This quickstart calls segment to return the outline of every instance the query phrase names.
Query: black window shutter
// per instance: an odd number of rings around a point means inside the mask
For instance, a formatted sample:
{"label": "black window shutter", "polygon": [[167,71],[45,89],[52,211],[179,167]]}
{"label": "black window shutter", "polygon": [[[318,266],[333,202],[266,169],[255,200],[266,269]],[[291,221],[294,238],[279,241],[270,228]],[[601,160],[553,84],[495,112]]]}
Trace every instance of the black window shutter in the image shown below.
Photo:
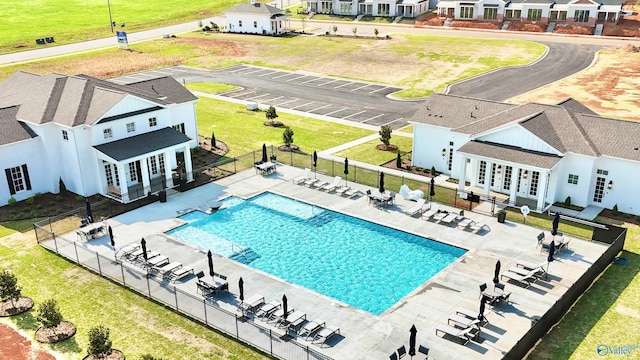
{"label": "black window shutter", "polygon": [[22,167],[23,176],[25,181],[26,189],[27,190],[31,190],[31,185],[29,176],[27,166],[26,164],[23,164]]}
{"label": "black window shutter", "polygon": [[13,195],[16,193],[15,190],[11,173],[11,170],[9,169],[5,169],[5,170],[7,181],[9,188],[10,194]]}

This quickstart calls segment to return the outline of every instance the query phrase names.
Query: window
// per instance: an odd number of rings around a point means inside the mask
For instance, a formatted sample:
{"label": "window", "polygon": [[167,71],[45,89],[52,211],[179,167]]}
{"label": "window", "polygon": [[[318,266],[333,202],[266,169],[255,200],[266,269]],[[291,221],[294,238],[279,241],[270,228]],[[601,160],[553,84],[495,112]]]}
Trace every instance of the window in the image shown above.
{"label": "window", "polygon": [[172,126],[173,129],[182,133],[185,134],[185,128],[184,123],[182,123]]}
{"label": "window", "polygon": [[449,149],[448,164],[448,170],[451,171],[452,167],[453,156],[453,152],[454,152],[452,148]]}
{"label": "window", "polygon": [[111,128],[107,128],[103,130],[103,134],[105,139],[110,138],[113,136],[112,131],[112,129]]}
{"label": "window", "polygon": [[136,182],[138,180],[137,177],[137,171],[136,164],[135,162],[131,162],[127,165],[129,165],[130,179],[132,182]]}
{"label": "window", "polygon": [[589,10],[576,10],[574,13],[574,22],[588,22],[589,20]]}
{"label": "window", "polygon": [[28,172],[26,163],[22,165],[15,167],[5,169],[6,176],[10,194],[13,195],[21,191],[27,190],[31,190],[31,186]]}
{"label": "window", "polygon": [[529,9],[527,15],[527,20],[532,21],[537,21],[541,20],[542,16],[542,9]]}
{"label": "window", "polygon": [[378,4],[378,15],[389,15],[390,10],[390,5],[388,4]]}
{"label": "window", "polygon": [[157,126],[157,118],[155,117],[151,117],[153,118],[149,118],[149,125],[150,127],[154,127]]}
{"label": "window", "polygon": [[568,183],[570,184],[577,185],[578,183],[578,175],[570,174],[568,176]]}
{"label": "window", "polygon": [[605,184],[606,179],[603,177],[597,177],[596,181],[594,194],[593,201],[599,203],[603,202],[602,201],[604,192]]}
{"label": "window", "polygon": [[105,162],[104,161],[105,172],[107,183],[108,186],[116,184],[114,185],[117,187],[121,186],[120,185],[117,170],[115,172],[115,184],[114,181],[114,172],[113,167],[115,167],[116,166],[109,163]]}
{"label": "window", "polygon": [[127,132],[130,133],[135,131],[135,123],[131,122],[126,124]]}
{"label": "window", "polygon": [[567,17],[567,11],[562,11],[552,10],[550,14],[550,20],[557,21],[565,21]]}
{"label": "window", "polygon": [[62,130],[62,136],[65,141],[68,141],[69,140],[68,133],[66,130]]}
{"label": "window", "polygon": [[460,9],[460,18],[467,19],[472,19],[473,17],[473,6],[461,6]]}
{"label": "window", "polygon": [[148,161],[150,165],[149,167],[150,167],[151,174],[156,175],[158,174],[158,168],[156,160],[156,156],[151,156]]}
{"label": "window", "polygon": [[350,2],[340,2],[340,10],[341,14],[351,14],[352,10],[352,3]]}
{"label": "window", "polygon": [[512,177],[512,167],[510,166],[505,166],[505,169],[503,181],[503,189],[506,190],[510,190],[510,185]]}
{"label": "window", "polygon": [[478,178],[478,184],[484,185],[483,184],[485,183],[486,169],[486,162],[484,161],[480,161],[479,173]]}
{"label": "window", "polygon": [[495,183],[496,169],[496,163],[492,164],[492,168],[490,180],[490,186],[493,187]]}
{"label": "window", "polygon": [[242,20],[239,20],[239,27],[242,27]]}
{"label": "window", "polygon": [[488,19],[497,19],[497,10],[499,10],[495,7],[491,7],[487,8],[484,8],[484,16],[483,16],[485,20]]}
{"label": "window", "polygon": [[161,174],[165,174],[165,169],[164,154],[159,154],[158,157],[158,159],[160,171]]}
{"label": "window", "polygon": [[537,190],[539,181],[539,172],[535,171],[532,171],[531,174],[531,185],[529,191],[529,195],[534,196],[538,195],[537,194]]}
{"label": "window", "polygon": [[253,24],[254,28],[257,28],[257,21],[254,21]]}
{"label": "window", "polygon": [[505,14],[505,18],[508,19],[520,19],[521,17],[521,10],[506,10]]}
{"label": "window", "polygon": [[606,175],[604,176],[608,175],[608,171],[607,170],[597,169],[597,174],[600,175]]}

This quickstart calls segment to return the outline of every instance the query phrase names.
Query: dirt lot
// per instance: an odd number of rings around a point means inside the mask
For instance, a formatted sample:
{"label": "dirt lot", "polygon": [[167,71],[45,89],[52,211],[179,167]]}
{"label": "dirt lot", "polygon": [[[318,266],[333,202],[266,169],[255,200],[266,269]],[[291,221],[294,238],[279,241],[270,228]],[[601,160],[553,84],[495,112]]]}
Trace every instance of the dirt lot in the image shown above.
{"label": "dirt lot", "polygon": [[595,65],[575,75],[510,100],[514,103],[536,102],[545,103],[553,103],[571,96],[603,116],[640,121],[640,47],[629,45],[623,48],[605,50],[598,53],[598,58]]}

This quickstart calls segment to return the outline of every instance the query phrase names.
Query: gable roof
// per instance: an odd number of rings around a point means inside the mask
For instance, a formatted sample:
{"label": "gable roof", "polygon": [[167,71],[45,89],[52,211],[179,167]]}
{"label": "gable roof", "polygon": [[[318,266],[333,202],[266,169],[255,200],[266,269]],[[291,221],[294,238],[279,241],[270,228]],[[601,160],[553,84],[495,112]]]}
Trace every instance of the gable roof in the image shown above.
{"label": "gable roof", "polygon": [[227,10],[225,13],[234,13],[255,14],[274,15],[279,14],[283,14],[283,11],[281,9],[265,4],[256,2],[254,3],[243,3],[235,6]]}
{"label": "gable roof", "polygon": [[[640,150],[636,150],[640,145],[640,139],[637,135],[640,131],[640,123],[601,117],[576,100],[569,98],[555,104],[545,104],[529,103],[521,105],[503,104],[509,106],[498,106],[497,102],[440,94],[430,96],[425,103],[412,117],[411,122],[451,128],[455,132],[470,135],[472,140],[481,138],[482,134],[516,124],[524,128],[537,137],[562,153],[570,152],[595,157],[603,155],[640,161]],[[475,117],[471,117],[471,112]]]}
{"label": "gable roof", "polygon": [[520,148],[500,144],[476,141],[470,141],[457,150],[458,152],[467,153],[489,158],[532,166],[540,168],[549,169],[553,168],[561,159],[561,157],[550,154],[524,150]]}
{"label": "gable roof", "polygon": [[15,120],[18,109],[17,105],[12,107],[4,108],[0,109],[0,129],[2,129],[2,136],[0,136],[0,146],[37,137],[37,136],[27,125],[22,122]]}
{"label": "gable roof", "polygon": [[35,124],[43,124],[52,122],[71,127],[87,124],[92,124],[127,96],[135,96],[163,107],[172,104],[188,102],[198,99],[173,78],[167,77],[131,84],[123,85],[81,74],[74,76],[70,76],[52,73],[45,75],[40,75],[23,72],[17,72],[0,84],[0,107],[20,106],[15,119]]}

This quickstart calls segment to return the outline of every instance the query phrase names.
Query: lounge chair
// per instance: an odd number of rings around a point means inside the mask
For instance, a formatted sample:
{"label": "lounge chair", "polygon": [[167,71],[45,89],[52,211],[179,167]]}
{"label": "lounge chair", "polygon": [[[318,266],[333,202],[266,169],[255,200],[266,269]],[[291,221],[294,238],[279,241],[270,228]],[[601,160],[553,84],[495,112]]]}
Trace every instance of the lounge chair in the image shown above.
{"label": "lounge chair", "polygon": [[449,225],[457,219],[459,215],[455,213],[450,213],[442,219],[441,222],[446,224]]}
{"label": "lounge chair", "polygon": [[464,328],[462,329],[454,327],[444,324],[439,324],[436,328],[436,336],[440,332],[457,338],[461,340],[463,345],[465,345],[469,342],[471,338],[475,336],[473,332],[474,328],[473,326]]}
{"label": "lounge chair", "polygon": [[423,207],[426,201],[426,199],[419,199],[415,205],[405,211],[406,214],[410,216],[414,216],[415,214],[419,214],[419,215],[424,211]]}
{"label": "lounge chair", "polygon": [[324,186],[328,185],[329,183],[328,181],[320,180],[321,179],[316,179],[316,181],[311,183],[310,186],[313,187],[317,187],[315,188],[320,189]]}
{"label": "lounge chair", "polygon": [[[274,311],[270,314],[267,320],[267,322],[272,322],[277,325],[284,319],[284,309],[281,307]],[[296,310],[293,309],[287,309],[287,317],[291,314]]]}
{"label": "lounge chair", "polygon": [[530,272],[534,272],[534,274],[533,275],[539,278],[543,276],[545,274],[545,270],[541,267],[533,269],[525,269],[520,267],[515,266],[511,267],[510,267],[508,271],[524,276],[529,274]]}
{"label": "lounge chair", "polygon": [[527,270],[539,269],[546,273],[545,268],[547,264],[547,262],[546,261],[539,263],[535,263],[523,260],[518,260],[517,263],[517,267],[521,267]]}
{"label": "lounge chair", "polygon": [[420,190],[410,190],[410,189],[406,184],[401,186],[399,193],[405,200],[417,201],[423,198],[424,198],[424,192]]}
{"label": "lounge chair", "polygon": [[325,326],[317,332],[312,342],[318,344],[322,347],[328,339],[335,335],[335,334],[339,334],[340,332],[338,327],[330,326]]}
{"label": "lounge chair", "polygon": [[470,225],[470,227],[472,230],[472,231],[476,233],[482,230],[490,231],[490,227],[484,223],[482,222],[474,222],[474,223]]}
{"label": "lounge chair", "polygon": [[317,183],[321,183],[323,182],[319,179],[315,178],[308,178],[308,179],[304,181],[304,185],[307,186],[313,186]]}
{"label": "lounge chair", "polygon": [[325,322],[322,320],[315,320],[308,322],[301,327],[298,331],[298,336],[304,337],[306,341],[313,338],[315,334],[315,332],[319,330],[325,326]]}
{"label": "lounge chair", "polygon": [[457,227],[462,229],[464,230],[468,227],[474,223],[474,221],[473,220],[469,218],[464,217],[457,223]]}
{"label": "lounge chair", "polygon": [[[474,311],[463,307],[459,307],[456,311],[456,314],[464,316],[471,319],[477,319],[481,316],[480,315],[478,311]],[[486,323],[490,323],[488,322],[487,315],[491,312],[486,310],[482,317],[482,321],[478,324],[483,327]]]}
{"label": "lounge chair", "polygon": [[428,220],[436,214],[437,214],[440,207],[440,204],[438,203],[431,203],[431,205],[429,209],[422,214],[422,219],[427,220]]}
{"label": "lounge chair", "polygon": [[342,180],[343,179],[339,176],[335,176],[333,182],[320,187],[318,189],[325,190],[328,192],[330,192],[336,189],[339,185],[339,184]]}
{"label": "lounge chair", "polygon": [[135,251],[140,249],[140,245],[138,244],[128,244],[116,252],[116,257],[119,258],[125,258]]}
{"label": "lounge chair", "polygon": [[239,308],[243,311],[253,312],[258,306],[260,306],[265,303],[265,299],[262,295],[258,294],[254,294],[254,295],[250,297],[244,301],[240,304]]}
{"label": "lounge chair", "polygon": [[448,325],[452,322],[466,328],[466,327],[475,326],[480,326],[481,321],[478,319],[471,319],[465,316],[461,316],[456,314],[453,314],[449,316],[448,321]]}
{"label": "lounge chair", "polygon": [[263,321],[267,320],[272,313],[281,308],[282,305],[277,300],[273,300],[268,303],[262,305],[255,311],[254,315],[257,317],[262,317]]}
{"label": "lounge chair", "polygon": [[306,319],[306,313],[298,310],[295,310],[288,315],[286,319],[283,316],[277,323],[277,327],[285,327],[292,330],[296,331],[300,326]]}
{"label": "lounge chair", "polygon": [[335,189],[335,193],[341,195],[346,194],[344,193],[351,189],[350,188],[349,186],[343,185],[344,186],[339,186],[339,187]]}
{"label": "lounge chair", "polygon": [[302,182],[306,181],[310,178],[309,176],[311,172],[311,169],[309,168],[305,168],[303,175],[297,177],[292,180],[293,183],[298,184]]}
{"label": "lounge chair", "polygon": [[148,259],[147,261],[144,265],[150,268],[157,269],[161,267],[170,263],[169,258],[163,255],[159,255]]}
{"label": "lounge chair", "polygon": [[350,198],[354,196],[360,195],[363,193],[359,190],[355,189],[350,189],[346,191],[345,191],[344,195]]}
{"label": "lounge chair", "polygon": [[441,221],[450,214],[449,212],[445,211],[440,211],[442,212],[438,212],[432,216],[432,220],[433,218],[436,222],[440,222]]}
{"label": "lounge chair", "polygon": [[518,283],[528,288],[531,284],[537,280],[537,277],[535,276],[536,270],[532,270],[527,274],[525,275],[521,275],[510,271],[503,272],[500,277],[505,277]]}
{"label": "lounge chair", "polygon": [[156,268],[157,271],[163,274],[163,276],[168,277],[172,274],[173,271],[179,269],[183,265],[179,262],[171,262],[157,267]]}
{"label": "lounge chair", "polygon": [[189,267],[185,267],[183,266],[171,272],[171,278],[173,282],[175,282],[185,277],[190,274],[194,274],[194,269]]}

